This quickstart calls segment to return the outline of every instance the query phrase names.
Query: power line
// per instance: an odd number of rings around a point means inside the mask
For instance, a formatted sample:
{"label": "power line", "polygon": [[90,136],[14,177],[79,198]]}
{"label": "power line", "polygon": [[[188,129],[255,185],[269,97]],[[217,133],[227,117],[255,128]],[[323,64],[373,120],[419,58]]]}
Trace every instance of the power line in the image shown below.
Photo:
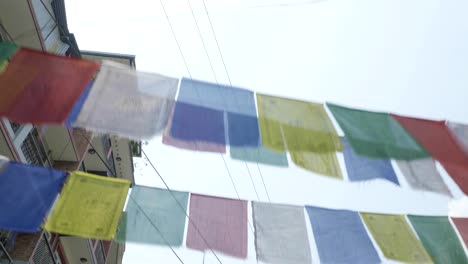
{"label": "power line", "polygon": [[182,56],[183,62],[185,65],[185,66],[191,80],[192,79],[193,81],[191,73],[188,66],[187,62],[181,48],[181,46],[177,38],[171,22],[170,21],[168,14],[165,7],[163,3],[163,0],[159,0],[162,7],[168,23],[175,41],[178,47],[179,51]]}
{"label": "power line", "polygon": [[202,234],[201,232],[195,224],[187,213],[184,207],[176,197],[173,192],[171,188],[168,185],[162,176],[151,161],[143,149],[142,148],[142,152],[152,167],[167,189],[178,205],[184,213],[188,220],[192,225],[200,236],[206,245],[207,245],[218,261],[218,262],[222,264],[221,260],[219,258],[215,252]]}
{"label": "power line", "polygon": [[223,64],[224,69],[228,79],[229,83],[231,86],[232,88],[232,83],[227,68],[224,58],[224,57],[222,54],[220,47],[215,31],[209,14],[208,9],[206,5],[205,0],[202,0],[206,14],[208,18],[209,23],[214,37],[219,54]]}
{"label": "power line", "polygon": [[194,20],[198,33],[202,42],[202,44],[209,62],[211,70],[215,79],[216,83],[218,83],[217,77],[215,73],[213,65],[207,49],[205,43],[204,39],[202,36],[201,31],[198,24],[194,11],[191,4],[190,0],[187,0],[188,3]]}
{"label": "power line", "polygon": [[257,161],[257,168],[261,177],[261,178],[264,188],[265,191],[269,202],[271,203],[270,197],[268,191],[266,187],[266,185],[264,181],[263,175],[260,169],[260,167]]}
{"label": "power line", "polygon": [[250,172],[250,170],[247,163],[245,161],[244,163],[245,165],[249,175],[250,175],[250,179],[252,183],[254,190],[255,193],[258,200],[260,201],[260,197],[259,196],[253,180],[253,178]]}

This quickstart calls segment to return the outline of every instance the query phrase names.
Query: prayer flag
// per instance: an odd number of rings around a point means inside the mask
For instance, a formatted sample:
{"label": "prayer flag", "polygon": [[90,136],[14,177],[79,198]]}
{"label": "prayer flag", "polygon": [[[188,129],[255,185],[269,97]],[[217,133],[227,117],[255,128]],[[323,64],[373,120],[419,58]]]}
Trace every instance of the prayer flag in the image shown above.
{"label": "prayer flag", "polygon": [[213,197],[195,194],[191,194],[190,201],[190,219],[188,227],[187,238],[186,244],[188,248],[204,251],[210,249],[217,250],[229,255],[241,258],[246,258],[248,241],[247,230],[247,201],[236,200],[230,199]]}
{"label": "prayer flag", "polygon": [[230,147],[230,154],[232,159],[240,160],[250,162],[255,162],[263,164],[276,166],[283,167],[288,167],[288,162],[286,154],[287,153],[274,151],[261,146],[256,148],[252,147]]}
{"label": "prayer flag", "polygon": [[[258,146],[259,142],[259,130],[254,97],[253,92],[248,90],[235,87],[194,80],[183,78],[181,83],[177,100],[179,102],[212,110],[223,113],[223,123],[226,123],[227,139],[227,143],[233,146]],[[212,143],[219,143],[217,140]],[[192,128],[187,126],[186,129]]]}
{"label": "prayer flag", "polygon": [[202,151],[220,153],[226,153],[226,147],[224,144],[220,144],[210,143],[198,141],[190,141],[181,139],[177,139],[171,136],[172,125],[174,118],[174,107],[170,115],[168,123],[162,137],[162,143],[166,145],[172,146],[178,148],[197,151]]}
{"label": "prayer flag", "polygon": [[290,152],[293,162],[300,167],[313,172],[334,178],[341,179],[343,178],[336,154],[335,152],[324,152],[320,153],[310,152],[298,152],[294,151]]}
{"label": "prayer flag", "polygon": [[372,264],[381,262],[376,250],[373,245],[361,220],[359,213],[346,210],[335,210],[306,206],[316,243],[321,263],[359,263],[363,264],[367,263]]}
{"label": "prayer flag", "polygon": [[327,103],[328,107],[344,132],[346,137],[354,150],[357,154],[377,158],[390,158],[404,160],[409,160],[423,158],[430,156],[422,146],[411,137],[402,126],[387,113],[372,112],[348,108],[333,104]]}
{"label": "prayer flag", "polygon": [[[163,245],[178,246],[182,245],[185,227],[188,197],[188,193],[141,186],[133,186],[126,208],[126,222],[121,233],[125,230],[125,235],[124,239],[118,237],[119,242],[137,242],[149,244],[158,244]],[[182,205],[183,209],[179,206],[178,202]]]}
{"label": "prayer flag", "polygon": [[100,71],[75,123],[76,126],[95,131],[105,133],[109,133],[136,139],[149,139],[157,134],[162,132],[168,122],[168,118],[174,102],[178,84],[178,80],[158,74],[141,72],[108,62],[104,61]]}
{"label": "prayer flag", "polygon": [[177,101],[175,107],[173,117],[171,122],[170,135],[173,138],[189,142],[205,143],[221,145],[225,145],[224,113],[220,111],[207,108],[184,103]]}
{"label": "prayer flag", "polygon": [[37,232],[42,222],[46,216],[59,192],[66,178],[66,173],[52,169],[22,164],[10,161],[0,173],[0,192],[3,196],[0,200],[0,229],[12,230],[22,232]]}
{"label": "prayer flag", "polygon": [[281,264],[285,263],[292,264],[307,264],[311,263],[311,255],[303,207],[264,203],[258,202],[252,202],[253,218],[255,229],[255,242],[257,254],[257,259],[264,262],[275,264]]}
{"label": "prayer flag", "polygon": [[459,233],[464,242],[466,247],[468,247],[468,218],[451,218]]}
{"label": "prayer flag", "polygon": [[348,177],[350,181],[362,181],[374,179],[385,179],[399,186],[399,182],[391,164],[390,160],[384,159],[374,158],[362,156],[356,153],[346,138],[342,138],[344,146],[344,158],[347,171]]}
{"label": "prayer flag", "polygon": [[457,164],[449,162],[441,162],[441,164],[449,175],[464,193],[468,195],[468,164],[462,165]]}
{"label": "prayer flag", "polygon": [[0,97],[0,114],[5,116],[14,121],[24,123],[44,123],[63,124],[75,103],[93,77],[99,67],[98,63],[53,55],[28,49],[21,48],[11,60],[5,72],[0,75],[0,86],[4,88]]}
{"label": "prayer flag", "polygon": [[293,151],[316,152],[331,152],[342,149],[342,144],[322,104],[283,98],[261,94],[257,94],[257,102],[262,142],[263,146],[279,151],[283,151],[288,150]]}
{"label": "prayer flag", "polygon": [[468,259],[466,255],[463,247],[460,242],[447,217],[418,216],[408,215],[408,217],[413,227],[427,251],[431,256],[435,263],[468,263]]}
{"label": "prayer flag", "polygon": [[126,180],[93,175],[83,172],[77,171],[70,174],[52,213],[43,228],[49,231],[67,235],[106,240],[110,240],[114,237],[126,198],[130,183]]}
{"label": "prayer flag", "polygon": [[432,260],[421,243],[411,229],[403,215],[390,215],[366,213],[360,213],[368,229],[384,254],[387,258],[403,262],[412,263],[432,263]]}
{"label": "prayer flag", "polygon": [[424,159],[408,161],[404,161],[400,160],[396,161],[397,165],[411,187],[415,189],[434,192],[449,196],[452,196],[448,188],[444,182],[436,167],[433,159],[427,158],[429,159]]}
{"label": "prayer flag", "polygon": [[437,121],[406,117],[395,115],[391,115],[426,149],[437,160],[442,162],[453,163],[461,165],[468,165],[468,153],[465,153],[463,149],[457,141],[447,126],[446,126],[444,121]]}

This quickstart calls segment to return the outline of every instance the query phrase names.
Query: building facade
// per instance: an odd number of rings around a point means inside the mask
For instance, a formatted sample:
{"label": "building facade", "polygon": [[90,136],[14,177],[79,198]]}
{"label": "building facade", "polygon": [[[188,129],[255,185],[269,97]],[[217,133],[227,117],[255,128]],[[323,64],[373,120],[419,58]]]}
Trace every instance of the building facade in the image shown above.
{"label": "building facade", "polygon": [[[17,124],[6,119],[0,119],[0,155],[19,162],[48,167],[69,171],[79,170],[107,177],[115,177],[129,179],[134,185],[133,168],[133,156],[141,156],[141,144],[124,138],[106,135],[95,135],[80,128],[69,128],[62,126],[38,126],[27,124]],[[68,31],[64,0],[0,0],[0,40],[13,42],[18,45],[70,57],[85,57],[92,60],[111,59],[135,68],[135,56],[129,55],[89,52],[80,52],[74,36]],[[0,230],[0,264],[9,263],[56,264],[81,264],[85,263],[98,264],[118,264],[122,262],[125,245],[110,241],[102,241],[55,234],[43,231],[35,234],[27,234],[4,230]]]}

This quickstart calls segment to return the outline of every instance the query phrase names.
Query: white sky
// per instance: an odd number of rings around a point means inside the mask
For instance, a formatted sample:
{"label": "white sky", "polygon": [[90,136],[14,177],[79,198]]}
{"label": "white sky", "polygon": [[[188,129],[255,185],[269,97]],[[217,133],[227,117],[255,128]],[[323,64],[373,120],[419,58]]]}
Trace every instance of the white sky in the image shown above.
{"label": "white sky", "polygon": [[[256,91],[318,102],[328,101],[364,109],[395,112],[400,114],[429,118],[441,118],[468,123],[468,15],[468,0],[394,0],[390,1],[368,0],[328,0],[316,2],[301,0],[206,0],[212,22],[233,84]],[[66,0],[69,29],[76,35],[80,49],[136,54],[137,69],[179,77],[188,75],[158,0]],[[290,168],[260,167],[273,202],[388,213],[408,213],[434,215],[447,215],[449,200],[436,194],[413,191],[399,174],[400,188],[383,181],[352,183],[319,176],[296,167],[290,162]],[[172,189],[237,198],[220,155],[181,150],[162,145],[156,137],[145,150]],[[186,0],[163,0],[193,78],[215,82],[214,78]],[[179,263],[168,248],[144,245],[128,244],[123,263]],[[201,0],[190,0],[193,7],[219,82],[228,83]],[[227,154],[228,165],[242,199],[257,200],[244,162],[230,160]],[[137,184],[163,187],[153,170],[140,159],[136,167]],[[468,198],[462,194],[447,175],[443,175],[458,200],[450,203],[452,215],[468,215]],[[256,263],[252,235],[249,230],[249,255],[247,260],[233,259],[218,253],[223,263]],[[203,263],[203,253],[182,248],[176,249],[185,263]],[[266,196],[255,164],[248,164],[262,202],[266,200]],[[314,261],[318,259],[309,225],[309,232]],[[205,263],[217,263],[213,255],[206,253]]]}

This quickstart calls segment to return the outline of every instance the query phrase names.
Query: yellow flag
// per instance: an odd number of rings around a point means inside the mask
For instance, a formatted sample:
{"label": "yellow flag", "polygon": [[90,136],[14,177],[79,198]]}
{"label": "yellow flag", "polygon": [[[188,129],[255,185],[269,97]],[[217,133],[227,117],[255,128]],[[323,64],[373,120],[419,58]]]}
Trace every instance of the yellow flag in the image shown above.
{"label": "yellow flag", "polygon": [[321,153],[307,152],[295,152],[290,152],[292,160],[296,165],[312,172],[339,179],[343,178],[341,171],[336,154],[336,152],[325,152]]}
{"label": "yellow flag", "polygon": [[431,258],[421,243],[415,235],[403,215],[386,215],[382,214],[360,213],[367,227],[384,254],[387,258],[407,263],[433,263]]}
{"label": "yellow flag", "polygon": [[93,175],[78,171],[71,173],[49,218],[44,227],[46,230],[57,233],[82,237],[99,239],[110,240],[114,237],[127,195],[130,184],[130,182],[126,180]]}
{"label": "yellow flag", "polygon": [[332,152],[342,150],[342,143],[331,122],[322,104],[283,98],[260,94],[257,94],[257,102],[262,141],[263,145],[274,150],[281,151],[289,150],[291,151],[318,152]]}

